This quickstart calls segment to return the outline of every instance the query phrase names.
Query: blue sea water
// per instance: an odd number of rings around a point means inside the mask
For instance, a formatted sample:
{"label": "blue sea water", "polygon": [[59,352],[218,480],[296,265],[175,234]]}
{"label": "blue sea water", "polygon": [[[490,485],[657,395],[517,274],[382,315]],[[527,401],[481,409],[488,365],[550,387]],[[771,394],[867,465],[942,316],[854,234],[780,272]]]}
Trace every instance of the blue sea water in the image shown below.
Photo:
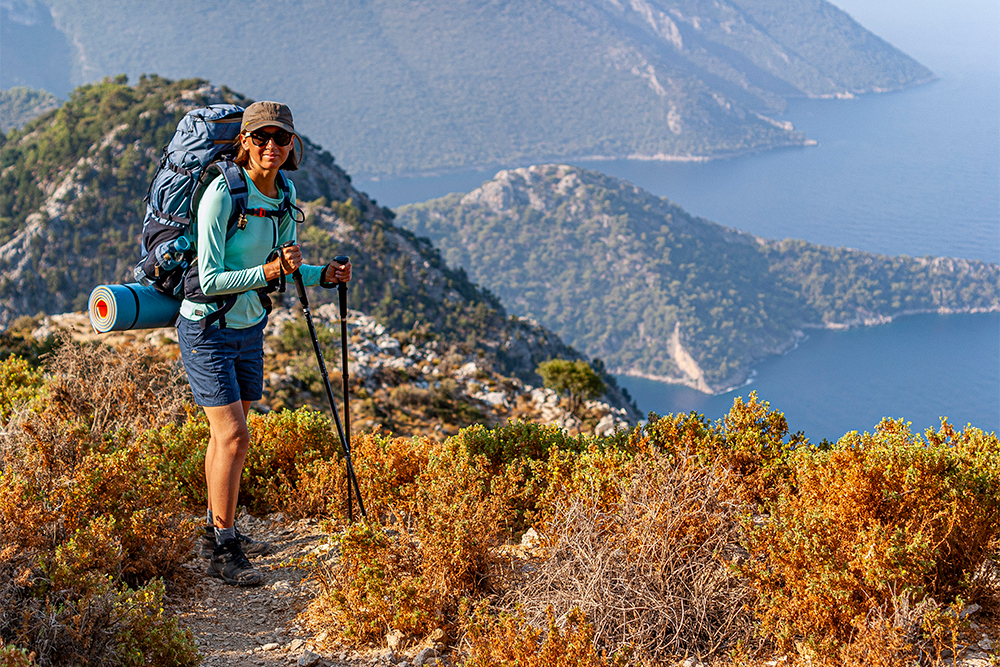
{"label": "blue sea water", "polygon": [[[707,219],[770,238],[794,238],[888,254],[951,256],[1000,262],[1000,46],[996,0],[968,0],[957,5],[939,0],[836,0],[864,25],[930,67],[940,80],[897,93],[863,96],[850,100],[794,100],[783,117],[820,144],[706,163],[613,161],[576,163],[628,180]],[[956,316],[912,316],[881,327],[844,331],[815,331],[791,353],[759,363],[752,384],[720,396],[707,396],[691,389],[620,376],[642,410],[661,413],[697,410],[714,419],[728,412],[734,398],[754,391],[786,414],[792,430],[803,430],[813,440],[834,439],[851,430],[870,430],[883,416],[902,417],[921,430],[948,416],[952,423],[1000,432],[1000,314]],[[483,169],[425,178],[407,178],[356,183],[385,205],[396,206],[474,189],[496,171]]]}

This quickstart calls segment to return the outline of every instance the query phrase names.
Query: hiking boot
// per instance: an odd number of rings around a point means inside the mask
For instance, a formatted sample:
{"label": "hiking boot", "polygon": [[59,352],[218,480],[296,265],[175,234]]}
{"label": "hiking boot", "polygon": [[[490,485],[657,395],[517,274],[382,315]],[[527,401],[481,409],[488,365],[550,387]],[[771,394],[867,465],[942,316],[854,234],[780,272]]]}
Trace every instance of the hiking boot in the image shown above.
{"label": "hiking boot", "polygon": [[[243,551],[245,555],[252,557],[268,555],[271,551],[271,544],[264,541],[255,540],[241,533],[237,529],[236,536],[240,543]],[[202,558],[211,559],[213,552],[218,545],[216,541],[215,532],[213,526],[206,525],[203,531],[199,553]]]}
{"label": "hiking boot", "polygon": [[210,564],[208,570],[211,575],[222,579],[227,584],[239,586],[257,586],[263,583],[264,577],[260,571],[254,568],[242,549],[240,540],[234,538],[227,541],[213,550]]}

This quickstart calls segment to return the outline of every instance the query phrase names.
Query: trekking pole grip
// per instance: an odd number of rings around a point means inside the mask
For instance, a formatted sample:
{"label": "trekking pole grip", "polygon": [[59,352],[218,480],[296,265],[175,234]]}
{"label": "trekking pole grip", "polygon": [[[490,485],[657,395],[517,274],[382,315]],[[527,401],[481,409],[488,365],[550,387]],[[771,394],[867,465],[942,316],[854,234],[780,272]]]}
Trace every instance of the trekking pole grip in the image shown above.
{"label": "trekking pole grip", "polygon": [[[341,320],[347,317],[347,286],[345,282],[338,282],[338,292]],[[342,255],[338,255],[333,260],[342,266],[345,266],[350,260],[348,256]]]}

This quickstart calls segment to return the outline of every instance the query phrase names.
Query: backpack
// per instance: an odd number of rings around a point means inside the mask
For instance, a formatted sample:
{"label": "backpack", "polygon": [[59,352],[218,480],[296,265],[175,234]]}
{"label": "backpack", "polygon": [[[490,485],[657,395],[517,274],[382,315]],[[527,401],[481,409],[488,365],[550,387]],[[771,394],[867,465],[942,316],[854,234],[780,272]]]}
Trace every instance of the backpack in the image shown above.
{"label": "backpack", "polygon": [[[180,121],[173,136],[167,145],[144,199],[146,206],[141,242],[141,258],[132,271],[136,281],[174,298],[219,305],[219,309],[201,321],[203,328],[217,321],[220,327],[225,328],[225,313],[235,305],[237,294],[209,298],[202,292],[197,274],[196,248],[189,239],[188,231],[196,216],[197,204],[207,185],[221,172],[232,199],[232,211],[227,224],[226,241],[246,226],[246,214],[275,217],[279,220],[292,209],[288,183],[280,171],[277,183],[283,201],[278,210],[247,210],[249,190],[243,179],[242,170],[233,161],[244,108],[230,104],[215,104],[188,112]],[[259,291],[266,308],[271,300],[263,295],[274,289],[270,286]]]}

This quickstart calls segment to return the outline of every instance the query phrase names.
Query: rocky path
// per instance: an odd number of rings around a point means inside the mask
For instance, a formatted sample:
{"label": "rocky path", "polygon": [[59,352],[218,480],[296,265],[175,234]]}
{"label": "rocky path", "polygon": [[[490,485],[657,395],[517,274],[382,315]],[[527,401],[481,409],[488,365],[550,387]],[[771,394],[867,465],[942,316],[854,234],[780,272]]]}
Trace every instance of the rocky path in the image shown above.
{"label": "rocky path", "polygon": [[255,565],[265,573],[266,581],[260,588],[244,588],[229,586],[205,573],[207,561],[196,556],[185,565],[196,583],[179,598],[170,601],[182,624],[193,632],[205,666],[260,666],[273,667],[295,665],[319,667],[413,664],[403,656],[398,661],[384,654],[365,654],[328,642],[326,632],[315,635],[297,623],[297,617],[314,595],[316,583],[309,579],[309,570],[294,565],[303,556],[323,553],[326,548],[325,534],[311,518],[286,524],[278,514],[263,521],[246,515],[237,522],[241,531],[272,543],[271,555],[254,558]]}

